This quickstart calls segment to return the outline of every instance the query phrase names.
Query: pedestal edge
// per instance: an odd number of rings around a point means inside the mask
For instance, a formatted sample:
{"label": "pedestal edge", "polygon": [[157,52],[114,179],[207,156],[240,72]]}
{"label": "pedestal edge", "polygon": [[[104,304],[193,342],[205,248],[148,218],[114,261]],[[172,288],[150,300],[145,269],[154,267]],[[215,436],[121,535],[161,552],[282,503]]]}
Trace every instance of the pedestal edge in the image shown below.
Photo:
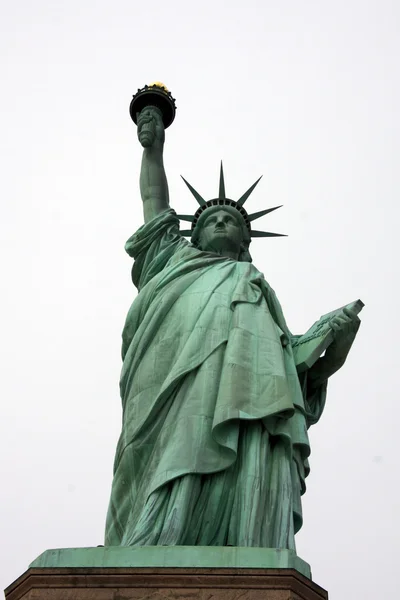
{"label": "pedestal edge", "polygon": [[294,569],[285,568],[281,569],[199,568],[120,568],[116,567],[100,568],[77,567],[73,568],[45,568],[31,567],[12,584],[5,591],[6,600],[18,600],[28,594],[32,590],[48,590],[54,588],[67,590],[72,588],[78,590],[113,588],[118,589],[130,588],[179,589],[207,589],[282,590],[290,590],[305,600],[327,600],[328,596],[325,590]]}

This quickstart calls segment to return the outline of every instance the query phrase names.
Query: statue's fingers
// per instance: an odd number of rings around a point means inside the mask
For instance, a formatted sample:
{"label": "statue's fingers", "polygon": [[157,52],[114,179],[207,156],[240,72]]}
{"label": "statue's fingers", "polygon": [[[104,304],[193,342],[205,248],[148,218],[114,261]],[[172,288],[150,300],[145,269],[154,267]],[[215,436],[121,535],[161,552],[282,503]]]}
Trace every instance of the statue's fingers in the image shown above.
{"label": "statue's fingers", "polygon": [[346,323],[350,323],[352,322],[352,318],[345,313],[343,312],[338,316],[342,321],[342,322]]}
{"label": "statue's fingers", "polygon": [[339,331],[341,328],[341,326],[334,320],[336,319],[331,319],[330,323],[329,324],[331,328],[335,331]]}
{"label": "statue's fingers", "polygon": [[351,321],[358,323],[362,322],[360,320],[360,319],[356,313],[350,309],[346,308],[344,308],[343,311],[344,314],[351,319]]}
{"label": "statue's fingers", "polygon": [[340,315],[336,315],[336,316],[332,318],[332,322],[333,322],[339,326],[342,327],[347,321]]}

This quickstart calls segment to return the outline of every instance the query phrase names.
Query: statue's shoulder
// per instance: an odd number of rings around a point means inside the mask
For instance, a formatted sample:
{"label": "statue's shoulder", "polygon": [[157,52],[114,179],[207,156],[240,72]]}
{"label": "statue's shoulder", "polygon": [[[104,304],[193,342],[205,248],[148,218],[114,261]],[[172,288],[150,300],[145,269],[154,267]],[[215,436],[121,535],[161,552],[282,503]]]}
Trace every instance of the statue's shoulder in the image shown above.
{"label": "statue's shoulder", "polygon": [[171,245],[180,241],[184,241],[179,232],[179,220],[172,208],[157,215],[152,219],[141,226],[127,241],[125,245],[125,250],[132,258],[136,259],[138,255],[148,250],[156,244],[157,246]]}

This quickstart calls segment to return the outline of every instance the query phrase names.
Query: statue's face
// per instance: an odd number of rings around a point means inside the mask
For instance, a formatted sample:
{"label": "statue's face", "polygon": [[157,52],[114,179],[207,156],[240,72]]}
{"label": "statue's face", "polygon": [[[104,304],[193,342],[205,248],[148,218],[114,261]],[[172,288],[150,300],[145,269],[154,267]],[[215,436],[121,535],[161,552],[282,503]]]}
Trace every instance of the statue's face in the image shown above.
{"label": "statue's face", "polygon": [[201,225],[201,229],[199,237],[199,244],[202,250],[224,254],[224,251],[237,254],[239,256],[243,239],[242,224],[240,220],[240,215],[236,216],[233,211],[236,209],[231,211],[225,208],[216,208],[215,210],[209,209],[210,213],[204,216],[204,221]]}

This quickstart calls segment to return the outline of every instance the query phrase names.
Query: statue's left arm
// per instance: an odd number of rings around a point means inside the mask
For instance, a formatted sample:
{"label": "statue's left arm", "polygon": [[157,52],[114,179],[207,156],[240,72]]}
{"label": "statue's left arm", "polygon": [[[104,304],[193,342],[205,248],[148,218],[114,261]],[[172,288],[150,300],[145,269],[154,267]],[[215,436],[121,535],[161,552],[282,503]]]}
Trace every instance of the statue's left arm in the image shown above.
{"label": "statue's left arm", "polygon": [[336,316],[330,321],[330,325],[333,331],[335,336],[334,340],[325,353],[309,370],[307,375],[308,385],[312,388],[316,389],[325,382],[337,371],[343,366],[354,340],[360,325],[360,319],[351,309],[344,308],[341,314]]}

